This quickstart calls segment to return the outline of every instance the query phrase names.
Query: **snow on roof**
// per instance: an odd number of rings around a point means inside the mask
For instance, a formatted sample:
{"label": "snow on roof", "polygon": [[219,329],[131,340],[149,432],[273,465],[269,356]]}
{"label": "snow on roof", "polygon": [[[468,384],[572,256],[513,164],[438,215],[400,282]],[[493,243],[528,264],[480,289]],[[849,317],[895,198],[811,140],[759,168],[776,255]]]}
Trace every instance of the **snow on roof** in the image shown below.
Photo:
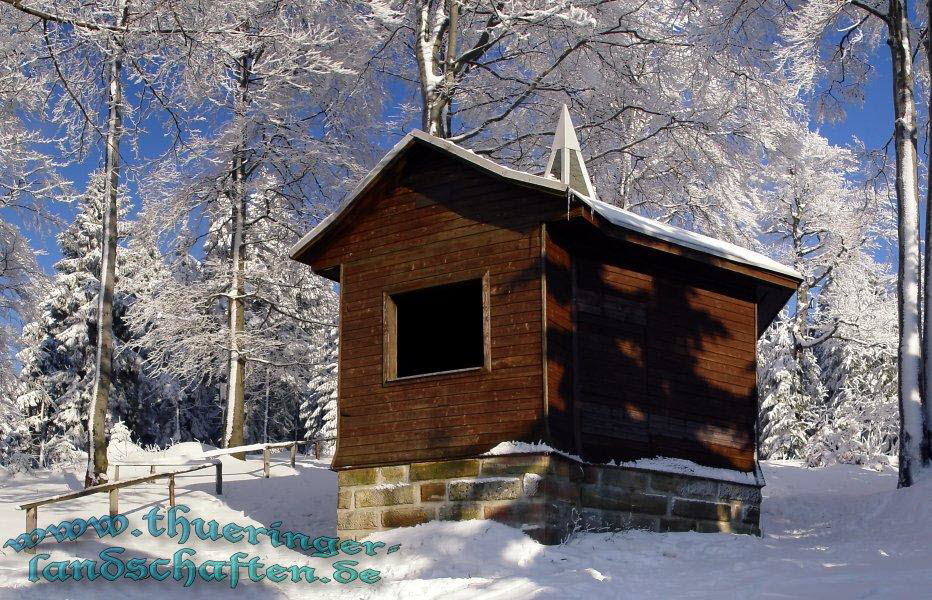
{"label": "snow on roof", "polygon": [[614,225],[680,246],[703,252],[733,261],[775,272],[792,278],[801,279],[801,273],[762,254],[737,245],[654,220],[592,198],[576,195],[580,200],[590,206],[594,211]]}
{"label": "snow on roof", "polygon": [[404,151],[418,141],[429,145],[463,160],[478,168],[515,183],[562,195],[570,194],[589,206],[594,211],[614,225],[680,246],[797,279],[801,279],[801,275],[795,270],[759,253],[736,245],[647,218],[584,195],[570,188],[568,184],[554,179],[506,167],[446,140],[418,130],[411,130],[366,175],[333,213],[323,220],[292,247],[290,255],[293,260],[335,224],[341,220],[358,198],[372,186],[382,172]]}

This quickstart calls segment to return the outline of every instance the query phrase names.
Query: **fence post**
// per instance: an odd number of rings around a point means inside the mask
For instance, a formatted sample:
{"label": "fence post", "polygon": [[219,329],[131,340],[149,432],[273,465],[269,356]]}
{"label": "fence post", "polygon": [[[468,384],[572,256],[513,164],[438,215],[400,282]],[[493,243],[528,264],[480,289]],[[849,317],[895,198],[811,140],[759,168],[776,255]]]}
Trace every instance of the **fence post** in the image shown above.
{"label": "fence post", "polygon": [[[33,541],[32,533],[37,527],[37,507],[31,507],[26,510],[26,532],[30,537],[30,542]],[[27,547],[24,551],[28,554],[35,554],[36,552],[35,546],[31,547]]]}
{"label": "fence post", "polygon": [[150,474],[154,474],[156,472],[156,468],[154,464],[152,465],[150,465]]}
{"label": "fence post", "polygon": [[295,441],[291,447],[290,455],[291,467],[295,468],[296,463],[297,447],[297,441]]}
{"label": "fence post", "polygon": [[321,456],[321,445],[320,441],[315,441],[314,444],[314,455],[315,459],[319,460]]}
{"label": "fence post", "polygon": [[120,470],[120,466],[115,464],[114,469],[114,482],[115,482],[119,480]]}
{"label": "fence post", "polygon": [[222,478],[222,463],[218,461],[215,466],[216,472],[215,478],[216,480],[216,495],[222,495],[222,487],[223,483]]}
{"label": "fence post", "polygon": [[264,447],[263,450],[264,474],[265,478],[270,478],[270,455],[268,447]]}
{"label": "fence post", "polygon": [[119,488],[114,488],[109,491],[109,513],[112,517],[119,513],[118,506],[118,492]]}
{"label": "fence post", "polygon": [[169,497],[169,503],[171,507],[175,507],[175,479],[174,475],[169,475],[169,483],[168,487]]}

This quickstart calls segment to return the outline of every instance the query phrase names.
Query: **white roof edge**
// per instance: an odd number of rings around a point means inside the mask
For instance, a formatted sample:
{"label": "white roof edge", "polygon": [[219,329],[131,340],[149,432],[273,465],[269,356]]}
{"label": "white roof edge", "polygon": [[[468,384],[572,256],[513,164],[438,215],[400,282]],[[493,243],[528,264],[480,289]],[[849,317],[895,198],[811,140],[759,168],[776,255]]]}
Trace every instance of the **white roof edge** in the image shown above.
{"label": "white roof edge", "polygon": [[338,208],[292,246],[289,256],[293,259],[346,213],[355,200],[365,192],[383,170],[404,150],[417,139],[454,155],[479,168],[518,183],[562,194],[570,192],[612,224],[681,246],[793,278],[803,279],[799,272],[757,252],[723,241],[654,220],[589,197],[570,189],[568,185],[554,179],[536,175],[506,167],[459,146],[454,143],[418,130],[413,130],[407,134],[373,167],[344,200]]}
{"label": "white roof edge", "polygon": [[731,243],[654,220],[606,203],[598,200],[575,194],[577,198],[614,225],[680,246],[710,254],[729,260],[769,271],[797,279],[802,279],[801,274],[794,269],[755,251]]}

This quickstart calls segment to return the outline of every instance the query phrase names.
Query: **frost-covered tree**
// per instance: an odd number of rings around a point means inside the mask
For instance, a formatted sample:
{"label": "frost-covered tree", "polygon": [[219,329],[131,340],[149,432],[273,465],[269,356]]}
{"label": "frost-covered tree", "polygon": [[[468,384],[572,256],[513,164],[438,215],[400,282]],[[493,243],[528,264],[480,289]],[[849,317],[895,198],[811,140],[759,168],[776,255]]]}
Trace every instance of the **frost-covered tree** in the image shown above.
{"label": "frost-covered tree", "polygon": [[[15,379],[15,356],[19,343],[19,328],[22,323],[31,319],[36,295],[41,295],[43,276],[28,238],[55,221],[52,208],[56,200],[70,200],[70,189],[57,170],[59,164],[48,151],[57,139],[47,131],[39,131],[37,127],[46,103],[47,78],[30,66],[35,58],[37,38],[32,27],[35,21],[23,14],[0,7],[0,402],[11,403]],[[8,403],[0,411],[0,431],[13,427],[18,419],[16,410],[8,410]],[[0,440],[0,453],[4,443]]]}
{"label": "frost-covered tree", "polygon": [[897,342],[895,283],[887,265],[877,262],[870,254],[864,254],[838,267],[831,281],[819,296],[819,312],[850,315],[850,321],[840,325],[836,334],[818,349],[825,385],[830,391],[813,434],[802,454],[809,465],[817,466],[839,462],[876,466],[886,464],[897,454],[899,427],[897,400],[896,346]]}
{"label": "frost-covered tree", "polygon": [[861,177],[857,154],[848,149],[831,145],[819,134],[801,128],[796,134],[778,138],[779,152],[773,155],[772,171],[775,175],[766,209],[761,215],[762,228],[769,242],[776,244],[784,259],[801,273],[802,279],[795,300],[769,328],[760,344],[761,452],[765,458],[800,458],[805,454],[807,445],[820,426],[838,390],[826,387],[822,347],[846,331],[856,330],[862,317],[858,306],[823,301],[822,294],[826,289],[837,289],[836,277],[857,269],[875,266],[869,254],[888,233],[882,194],[858,182]]}
{"label": "frost-covered tree", "polygon": [[[23,349],[19,354],[20,367],[17,403],[30,436],[30,449],[40,464],[47,464],[63,454],[83,447],[87,430],[88,407],[93,393],[96,359],[95,342],[99,332],[97,312],[101,263],[101,244],[105,182],[103,172],[92,176],[87,190],[81,199],[74,222],[57,236],[63,258],[54,265],[56,272],[36,310],[36,318],[23,328]],[[140,440],[152,439],[152,432],[148,429],[155,412],[152,383],[143,368],[141,357],[132,347],[132,335],[123,321],[123,316],[134,295],[132,290],[134,279],[146,264],[133,252],[123,252],[120,257],[118,273],[127,277],[116,289],[114,304],[116,348],[114,364],[112,413],[115,417],[128,423]],[[125,217],[129,207],[125,196],[121,196],[121,216]]]}
{"label": "frost-covered tree", "polygon": [[[88,486],[107,479],[106,424],[114,359],[113,308],[118,232],[118,191],[124,172],[123,163],[124,120],[133,116],[123,88],[128,71],[132,71],[140,106],[147,105],[152,90],[151,81],[169,70],[174,54],[162,51],[160,41],[163,36],[187,25],[171,20],[173,1],[104,0],[85,2],[81,1],[37,0],[28,4],[12,0],[3,0],[0,4],[0,17],[29,24],[21,46],[33,51],[24,63],[42,87],[43,116],[64,133],[57,140],[57,153],[66,161],[84,161],[93,150],[100,150],[104,171],[102,253],[97,312],[98,330],[93,392],[88,421],[88,466],[84,484]],[[163,22],[171,23],[166,31],[162,26]],[[146,114],[136,114],[136,118],[144,119]]]}
{"label": "frost-covered tree", "polygon": [[581,2],[400,0],[391,5],[402,17],[389,27],[392,35],[370,63],[392,78],[391,85],[406,90],[411,100],[402,106],[408,116],[419,115],[420,127],[492,158],[534,172],[542,168],[561,104],[569,104],[583,142],[583,150],[600,198],[661,219],[749,245],[755,244],[755,209],[763,194],[757,174],[767,168],[768,138],[794,121],[801,106],[771,61],[778,10],[767,2],[657,2],[585,0]]}
{"label": "frost-covered tree", "polygon": [[[232,1],[190,4],[180,18],[198,25],[177,35],[177,44],[187,60],[181,75],[165,92],[182,106],[192,126],[183,148],[152,176],[158,186],[146,200],[171,223],[183,223],[189,228],[174,251],[177,256],[203,252],[201,285],[184,292],[202,316],[212,315],[202,330],[211,342],[189,351],[177,347],[167,354],[186,357],[198,364],[210,364],[213,381],[225,381],[228,391],[223,444],[228,447],[244,443],[248,364],[282,366],[278,359],[268,357],[270,335],[264,338],[253,327],[259,283],[250,280],[250,254],[263,244],[262,225],[275,226],[291,240],[330,210],[332,192],[360,175],[358,155],[368,156],[371,151],[363,125],[381,110],[366,110],[368,100],[379,96],[359,87],[355,66],[367,56],[361,50],[376,42],[373,27],[389,14],[377,1],[344,3],[337,7],[318,1],[297,3]],[[316,308],[291,310],[277,299],[264,305],[271,318],[289,318],[298,323]],[[288,268],[283,245],[278,251],[279,268]],[[216,311],[225,313],[226,325],[217,329]],[[222,375],[216,369],[222,356],[225,363]],[[286,297],[282,287],[275,294]],[[192,246],[204,242],[201,251]]]}
{"label": "frost-covered tree", "polygon": [[[874,52],[883,41],[889,47],[893,113],[892,131],[895,164],[894,185],[896,194],[898,241],[897,277],[898,319],[898,399],[900,416],[899,487],[909,486],[919,478],[923,460],[923,442],[926,435],[921,384],[923,373],[923,352],[920,327],[920,258],[918,150],[918,114],[914,95],[917,75],[915,52],[920,42],[922,25],[914,21],[906,0],[861,0],[845,2],[834,0],[808,0],[791,8],[787,5],[788,17],[782,32],[784,67],[801,92],[814,95],[819,118],[837,120],[844,115],[845,103],[863,99],[863,88],[870,74],[877,72]],[[932,283],[928,283],[926,312],[932,305]],[[926,342],[932,349],[932,335],[926,334]],[[928,332],[932,332],[932,320],[927,318]]]}
{"label": "frost-covered tree", "polygon": [[760,367],[759,380],[760,412],[760,455],[767,459],[784,459],[801,457],[810,438],[815,431],[819,411],[824,403],[824,391],[819,383],[821,374],[811,349],[800,349],[794,337],[795,319],[785,309],[760,339],[758,350]]}
{"label": "frost-covered tree", "polygon": [[[244,315],[243,328],[237,336],[242,360],[251,367],[244,376],[243,405],[244,441],[261,441],[266,437],[292,437],[299,432],[299,404],[304,396],[320,351],[335,320],[336,296],[331,283],[288,258],[290,249],[302,228],[309,227],[300,210],[279,194],[272,174],[254,180],[261,188],[247,200],[245,208],[252,217],[243,237],[244,259],[242,266]],[[218,217],[204,237],[201,260],[183,253],[150,295],[140,298],[130,312],[130,320],[140,328],[140,344],[148,350],[148,361],[156,372],[170,375],[193,390],[199,386],[216,388],[219,382],[224,382],[228,373],[229,337],[228,311],[222,302],[229,284],[229,223]]]}
{"label": "frost-covered tree", "polygon": [[321,448],[332,449],[336,438],[338,413],[337,404],[338,347],[337,328],[333,327],[329,331],[324,345],[318,355],[318,361],[314,366],[312,379],[308,383],[309,394],[305,396],[301,406],[301,417],[304,422],[305,440],[321,440]]}

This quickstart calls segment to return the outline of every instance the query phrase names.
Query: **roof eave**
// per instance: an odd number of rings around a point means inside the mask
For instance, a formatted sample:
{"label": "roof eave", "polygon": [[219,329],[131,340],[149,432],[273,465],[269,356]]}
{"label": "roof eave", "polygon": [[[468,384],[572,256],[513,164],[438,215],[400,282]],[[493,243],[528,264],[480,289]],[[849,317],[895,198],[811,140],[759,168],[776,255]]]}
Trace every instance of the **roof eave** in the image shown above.
{"label": "roof eave", "polygon": [[379,177],[396,159],[403,152],[417,141],[439,149],[460,159],[486,172],[517,184],[559,195],[571,194],[614,226],[664,241],[671,244],[747,266],[799,282],[803,277],[795,270],[756,252],[700,234],[662,223],[610,205],[580,193],[561,181],[508,168],[448,141],[417,130],[412,130],[401,139],[366,175],[333,213],[323,220],[291,248],[290,259],[301,261],[301,257],[332,228],[342,221],[355,201],[373,186]]}
{"label": "roof eave", "polygon": [[412,131],[403,137],[366,175],[343,201],[338,208],[319,223],[292,246],[290,253],[290,259],[300,261],[300,256],[327,230],[341,220],[355,200],[371,187],[379,176],[395,159],[398,155],[412,143],[415,138]]}
{"label": "roof eave", "polygon": [[616,213],[623,214],[625,221],[621,224],[606,214],[603,207],[610,206],[603,202],[586,196],[574,191],[573,196],[586,205],[611,225],[666,242],[670,244],[726,260],[792,280],[799,284],[802,280],[802,276],[799,272],[757,252],[707,236],[659,222],[612,206]]}
{"label": "roof eave", "polygon": [[447,140],[435,137],[418,130],[412,130],[399,141],[367,174],[346,198],[337,209],[293,245],[289,255],[291,259],[300,261],[300,257],[327,231],[340,222],[358,198],[371,188],[383,171],[389,167],[401,153],[417,141],[422,142],[445,151],[483,170],[515,183],[558,194],[566,194],[569,186],[557,180],[520,171],[506,167],[463,148]]}

